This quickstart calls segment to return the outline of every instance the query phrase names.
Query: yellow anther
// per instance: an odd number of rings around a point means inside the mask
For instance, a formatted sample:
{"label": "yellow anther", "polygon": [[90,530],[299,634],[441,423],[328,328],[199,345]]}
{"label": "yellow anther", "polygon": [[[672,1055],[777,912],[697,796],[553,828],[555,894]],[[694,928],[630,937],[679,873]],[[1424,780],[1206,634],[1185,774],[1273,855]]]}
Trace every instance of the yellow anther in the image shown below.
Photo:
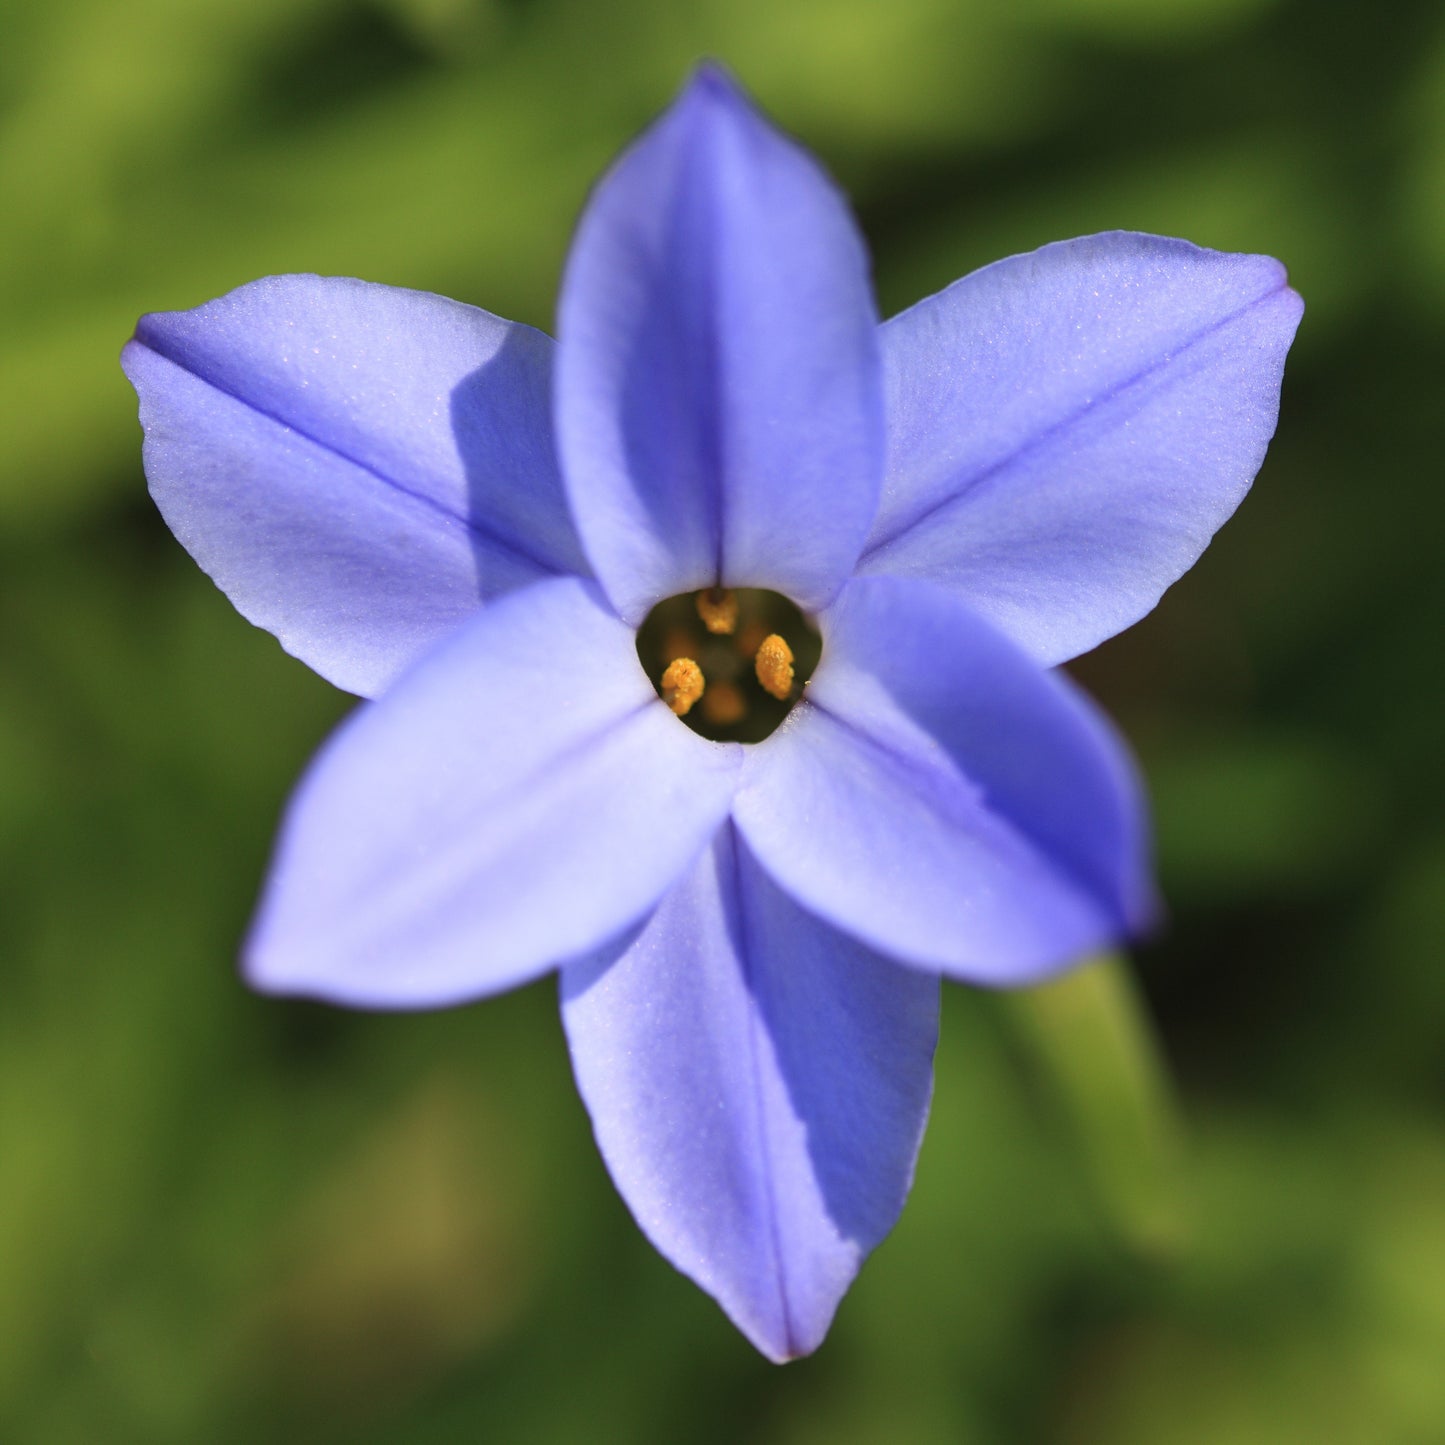
{"label": "yellow anther", "polygon": [[662,675],[661,684],[662,699],[677,716],[684,717],[703,694],[705,685],[702,671],[695,661],[687,657],[678,657],[671,662]]}
{"label": "yellow anther", "polygon": [[786,701],[791,693],[794,676],[794,654],[786,641],[778,634],[771,634],[763,640],[755,656],[755,670],[760,685],[771,695],[780,700]]}
{"label": "yellow anther", "polygon": [[747,712],[747,702],[739,688],[727,681],[715,682],[708,688],[701,705],[702,715],[708,724],[720,727],[732,726],[742,721]]}
{"label": "yellow anther", "polygon": [[696,609],[708,632],[717,635],[731,635],[736,627],[739,608],[736,593],[722,588],[712,588],[699,591],[696,595]]}

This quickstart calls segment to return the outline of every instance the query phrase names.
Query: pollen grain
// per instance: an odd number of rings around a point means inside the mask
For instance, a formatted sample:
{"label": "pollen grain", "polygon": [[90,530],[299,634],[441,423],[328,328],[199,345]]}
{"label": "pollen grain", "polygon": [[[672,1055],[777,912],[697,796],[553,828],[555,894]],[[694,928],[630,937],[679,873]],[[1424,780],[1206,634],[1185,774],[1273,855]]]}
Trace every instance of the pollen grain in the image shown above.
{"label": "pollen grain", "polygon": [[757,651],[754,665],[759,684],[772,696],[785,702],[791,694],[794,678],[794,654],[787,642],[779,634],[771,634],[764,639]]}
{"label": "pollen grain", "polygon": [[697,663],[689,657],[678,657],[669,663],[661,678],[661,697],[678,718],[685,716],[704,693],[705,683],[703,673]]}

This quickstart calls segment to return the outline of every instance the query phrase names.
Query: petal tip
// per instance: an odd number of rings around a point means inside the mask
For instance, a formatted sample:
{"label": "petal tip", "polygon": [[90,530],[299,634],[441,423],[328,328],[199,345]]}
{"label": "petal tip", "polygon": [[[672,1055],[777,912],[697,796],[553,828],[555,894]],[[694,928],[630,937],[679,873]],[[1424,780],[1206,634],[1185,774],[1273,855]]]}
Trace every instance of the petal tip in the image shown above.
{"label": "petal tip", "polygon": [[701,124],[746,129],[760,127],[770,131],[776,130],[751,95],[724,64],[712,58],[706,58],[699,62],[674,104],[675,112],[693,112]]}
{"label": "petal tip", "polygon": [[163,342],[166,323],[172,320],[178,313],[171,311],[156,311],[142,314],[136,321],[131,337],[122,351],[122,355],[133,347],[153,351],[159,351]]}
{"label": "petal tip", "polygon": [[242,944],[237,964],[238,973],[243,983],[254,992],[273,997],[319,996],[316,990],[301,978],[286,950],[274,946],[267,923],[265,900]]}
{"label": "petal tip", "polygon": [[139,389],[139,382],[136,375],[137,354],[145,348],[140,336],[140,328],[144,318],[138,323],[132,334],[123,345],[119,353],[119,364],[127,379],[134,388]]}
{"label": "petal tip", "polygon": [[299,999],[351,1007],[386,1006],[368,998],[365,989],[348,987],[344,963],[338,969],[328,950],[326,936],[301,926],[282,912],[276,897],[276,881],[274,873],[262,895],[240,949],[236,969],[243,984],[252,991],[270,998]]}
{"label": "petal tip", "polygon": [[714,101],[730,104],[747,103],[747,98],[740,84],[724,64],[713,57],[706,57],[696,65],[683,91],[684,96],[694,95]]}
{"label": "petal tip", "polygon": [[786,1308],[782,1314],[759,1319],[746,1310],[735,1310],[722,1294],[707,1285],[703,1285],[712,1293],[727,1317],[752,1346],[772,1364],[782,1366],[807,1358],[818,1350],[826,1338],[833,1321],[837,1300],[826,1310],[822,1319],[813,1321],[810,1328],[805,1328]]}
{"label": "petal tip", "polygon": [[269,959],[262,959],[248,951],[243,951],[237,963],[237,973],[242,984],[251,992],[273,999],[302,998],[321,999],[325,996],[314,988],[309,987],[288,976],[285,970],[275,968]]}
{"label": "petal tip", "polygon": [[807,1358],[813,1354],[822,1341],[806,1344],[786,1343],[780,1346],[765,1344],[756,1339],[750,1341],[770,1363],[777,1366],[784,1366]]}
{"label": "petal tip", "polygon": [[1306,309],[1304,300],[1300,293],[1288,284],[1288,272],[1282,263],[1277,263],[1280,267],[1280,272],[1283,296],[1292,314],[1293,324],[1297,327]]}

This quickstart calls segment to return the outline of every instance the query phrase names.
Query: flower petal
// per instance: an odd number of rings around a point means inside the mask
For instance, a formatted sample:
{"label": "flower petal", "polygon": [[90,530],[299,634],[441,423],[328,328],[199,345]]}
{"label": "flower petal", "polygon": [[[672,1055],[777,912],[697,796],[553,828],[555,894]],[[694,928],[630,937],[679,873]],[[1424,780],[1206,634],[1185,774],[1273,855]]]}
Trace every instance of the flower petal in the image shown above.
{"label": "flower petal", "polygon": [[569,966],[563,973],[564,1018],[578,1081],[609,1170],[641,1227],[660,1251],[711,1294],[763,1353],[780,1362],[816,1349],[864,1256],[893,1226],[907,1194],[927,1114],[938,1011],[938,980],[884,960],[805,913],[773,884],[726,828],[620,957]]}
{"label": "flower petal", "polygon": [[689,865],[727,815],[741,746],[709,743],[689,731],[662,704],[639,668],[631,633],[581,580],[557,578],[503,597],[427,655],[379,700],[358,710],[322,751],[293,800],[246,957],[249,979],[263,989],[368,1006],[413,1007],[451,1003],[518,984],[568,957],[591,951],[643,917]]}
{"label": "flower petal", "polygon": [[338,686],[369,696],[487,599],[546,575],[586,572],[557,474],[550,433],[551,341],[542,334],[441,297],[344,279],[280,275],[256,282],[191,311],[147,315],[123,353],[122,364],[140,396],[146,470],[153,495],[172,530],[246,617],[276,634],[284,647]]}
{"label": "flower petal", "polygon": [[619,614],[636,625],[662,597],[717,583],[772,587],[809,609],[824,607],[851,571],[876,505],[882,465],[882,402],[876,321],[864,248],[843,200],[809,156],[767,124],[719,70],[704,66],[672,108],[620,160],[600,183],[582,219],[567,268],[560,304],[557,409],[558,444],[574,514],[592,565]]}
{"label": "flower petal", "polygon": [[1060,675],[1045,672],[944,588],[908,579],[880,578],[853,582],[824,619],[824,654],[804,697],[782,729],[748,752],[733,817],[761,863],[803,906],[890,956],[978,983],[1016,984],[1044,975],[1143,927],[1152,911],[1142,798],[1128,758],[1104,720]]}
{"label": "flower petal", "polygon": [[1276,426],[1283,361],[1303,309],[1278,262],[1267,257],[1213,252],[1177,240],[1112,232],[1051,246],[986,267],[887,322],[882,332],[889,424],[889,457],[883,499],[858,570],[925,577],[948,585],[1046,664],[1058,663],[1088,649],[1139,619],[1196,559],[1248,490]]}

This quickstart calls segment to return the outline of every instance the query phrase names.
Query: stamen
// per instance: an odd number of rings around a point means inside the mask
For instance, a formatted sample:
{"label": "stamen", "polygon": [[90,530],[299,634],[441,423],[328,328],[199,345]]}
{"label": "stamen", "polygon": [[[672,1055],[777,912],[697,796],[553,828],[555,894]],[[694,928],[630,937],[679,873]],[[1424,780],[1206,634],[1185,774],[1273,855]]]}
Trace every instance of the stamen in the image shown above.
{"label": "stamen", "polygon": [[696,607],[698,614],[709,633],[717,635],[731,635],[736,628],[739,606],[736,594],[730,590],[717,587],[700,591],[696,595]]}
{"label": "stamen", "polygon": [[703,585],[658,601],[637,632],[637,654],[643,670],[669,708],[688,729],[711,741],[751,744],[764,740],[780,725],[803,694],[821,654],[821,638],[806,616],[786,597],[763,589]]}
{"label": "stamen", "polygon": [[707,689],[701,704],[702,715],[707,723],[716,727],[728,727],[738,724],[746,717],[748,709],[745,696],[738,687],[727,681],[714,681]]}
{"label": "stamen", "polygon": [[765,691],[779,700],[786,701],[791,693],[794,677],[794,654],[786,641],[779,634],[770,634],[759,647],[755,659],[755,669],[758,681]]}
{"label": "stamen", "polygon": [[701,669],[693,659],[679,656],[668,665],[661,678],[661,694],[664,702],[679,717],[685,716],[704,693],[705,682]]}

